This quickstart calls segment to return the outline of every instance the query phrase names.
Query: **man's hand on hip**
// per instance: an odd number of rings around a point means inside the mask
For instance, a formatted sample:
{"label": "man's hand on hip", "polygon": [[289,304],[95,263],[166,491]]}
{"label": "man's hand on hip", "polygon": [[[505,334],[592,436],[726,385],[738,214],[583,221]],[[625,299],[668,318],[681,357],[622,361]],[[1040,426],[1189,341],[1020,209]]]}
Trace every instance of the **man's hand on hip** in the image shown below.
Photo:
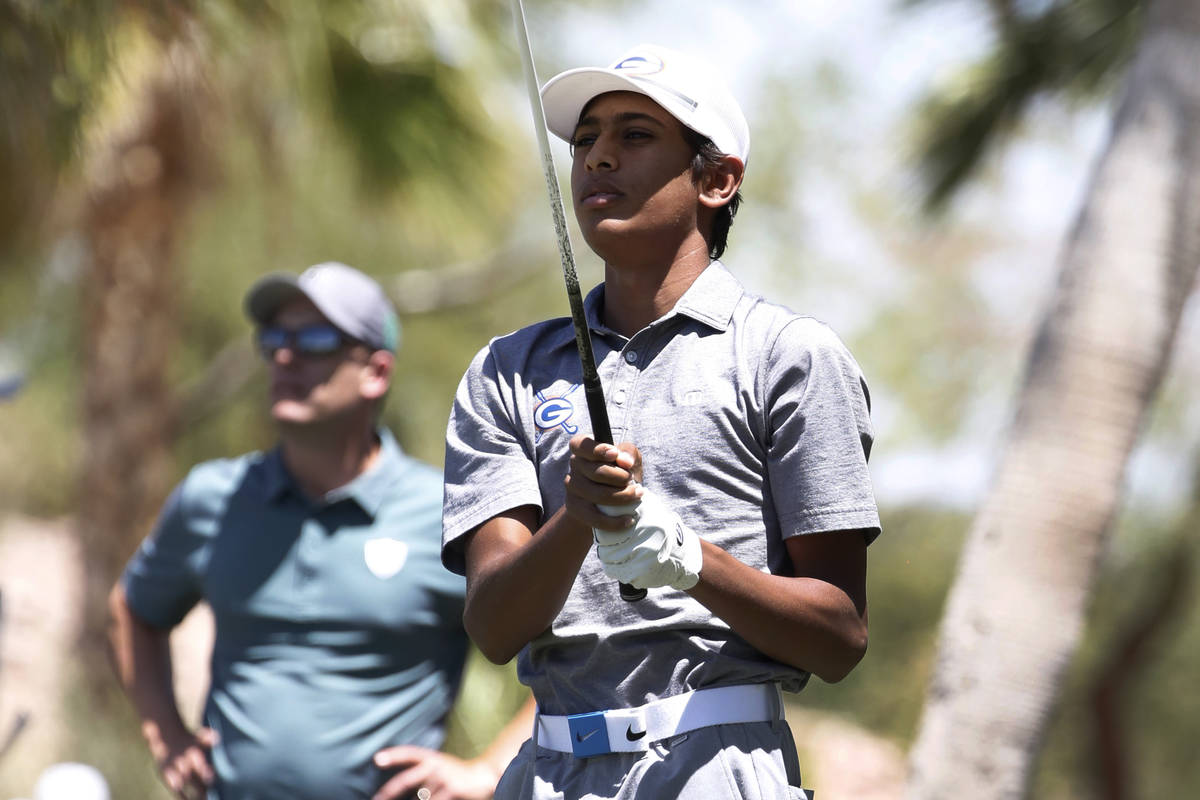
{"label": "man's hand on hip", "polygon": [[186,800],[201,800],[206,796],[208,786],[213,782],[213,772],[208,760],[208,753],[218,740],[217,734],[211,728],[201,728],[193,734],[183,730],[168,738],[148,737],[151,752],[157,763],[163,782],[177,796]]}
{"label": "man's hand on hip", "polygon": [[415,795],[430,800],[485,800],[492,797],[499,776],[495,768],[482,759],[463,760],[439,751],[411,745],[402,745],[383,749],[374,756],[375,765],[384,770],[399,770],[375,794],[373,800],[394,800]]}

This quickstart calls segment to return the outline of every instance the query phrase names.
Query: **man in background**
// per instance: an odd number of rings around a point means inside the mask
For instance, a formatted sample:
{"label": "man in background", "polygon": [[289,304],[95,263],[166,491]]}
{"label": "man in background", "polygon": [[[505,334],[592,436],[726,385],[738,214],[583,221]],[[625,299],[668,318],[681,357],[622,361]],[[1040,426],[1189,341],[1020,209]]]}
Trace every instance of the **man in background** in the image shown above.
{"label": "man in background", "polygon": [[[490,798],[498,775],[531,729],[532,708],[512,722],[481,757],[466,762],[438,752],[463,669],[468,642],[461,624],[465,583],[439,564],[442,484],[440,472],[407,456],[378,420],[393,376],[399,328],[393,307],[375,280],[343,264],[325,262],[297,276],[275,273],[254,284],[244,303],[255,326],[257,347],[268,364],[270,412],[280,436],[274,450],[199,464],[176,488],[111,594],[111,647],[118,676],[142,720],[142,732],[165,784],[180,797],[228,800],[303,799]],[[201,599],[210,605],[217,623],[203,727],[191,731],[182,720],[172,692],[169,633]]]}

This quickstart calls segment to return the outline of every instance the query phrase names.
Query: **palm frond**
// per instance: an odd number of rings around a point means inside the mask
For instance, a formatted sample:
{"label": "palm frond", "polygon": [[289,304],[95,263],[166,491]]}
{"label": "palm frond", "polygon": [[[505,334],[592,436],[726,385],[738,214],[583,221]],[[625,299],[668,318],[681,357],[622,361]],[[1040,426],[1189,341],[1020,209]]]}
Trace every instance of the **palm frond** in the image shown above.
{"label": "palm frond", "polygon": [[481,149],[488,142],[479,124],[484,115],[476,99],[463,90],[470,83],[458,70],[438,60],[433,54],[421,55],[393,64],[375,63],[365,58],[358,48],[338,34],[331,32],[328,37],[332,118],[357,155],[366,188],[383,191],[407,179],[443,175],[465,186]]}
{"label": "palm frond", "polygon": [[918,166],[923,180],[925,209],[939,212],[976,172],[983,160],[1014,131],[1032,102],[1041,95],[1056,94],[1074,98],[1096,96],[1108,88],[1130,58],[1140,30],[1144,0],[1079,0],[1054,6],[1033,17],[1012,19],[998,31],[998,41],[991,53],[964,70],[955,84],[930,95],[919,107]]}

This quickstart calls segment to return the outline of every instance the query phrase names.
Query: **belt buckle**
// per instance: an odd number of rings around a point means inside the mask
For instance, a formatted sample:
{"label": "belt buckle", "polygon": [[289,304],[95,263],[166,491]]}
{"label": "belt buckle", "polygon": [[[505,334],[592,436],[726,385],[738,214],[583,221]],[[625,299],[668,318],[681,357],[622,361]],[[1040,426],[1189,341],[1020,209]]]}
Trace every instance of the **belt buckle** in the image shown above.
{"label": "belt buckle", "polygon": [[603,710],[567,716],[573,756],[581,758],[611,753],[605,714]]}
{"label": "belt buckle", "polygon": [[648,731],[645,711],[641,708],[610,710],[607,714],[607,721],[617,743],[609,743],[614,751],[632,751],[647,750],[651,740],[647,739]]}

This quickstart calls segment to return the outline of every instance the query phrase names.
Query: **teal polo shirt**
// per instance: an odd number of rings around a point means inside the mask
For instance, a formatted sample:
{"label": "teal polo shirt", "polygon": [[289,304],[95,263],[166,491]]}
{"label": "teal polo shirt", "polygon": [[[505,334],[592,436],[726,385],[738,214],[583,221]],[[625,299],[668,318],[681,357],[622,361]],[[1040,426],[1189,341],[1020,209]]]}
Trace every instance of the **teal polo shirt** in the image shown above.
{"label": "teal polo shirt", "polygon": [[443,741],[445,720],[456,695],[468,645],[462,622],[465,582],[440,563],[442,476],[436,470],[405,455],[388,431],[380,430],[381,455],[370,471],[313,503],[287,474],[279,450],[198,464],[173,492],[152,532],[129,563],[122,578],[131,610],[149,625],[166,629],[175,626],[200,599],[210,603],[217,626],[205,720],[221,737],[211,757],[218,780],[210,797],[231,800],[370,798],[386,777],[370,761],[378,749],[407,742],[437,748]]}

